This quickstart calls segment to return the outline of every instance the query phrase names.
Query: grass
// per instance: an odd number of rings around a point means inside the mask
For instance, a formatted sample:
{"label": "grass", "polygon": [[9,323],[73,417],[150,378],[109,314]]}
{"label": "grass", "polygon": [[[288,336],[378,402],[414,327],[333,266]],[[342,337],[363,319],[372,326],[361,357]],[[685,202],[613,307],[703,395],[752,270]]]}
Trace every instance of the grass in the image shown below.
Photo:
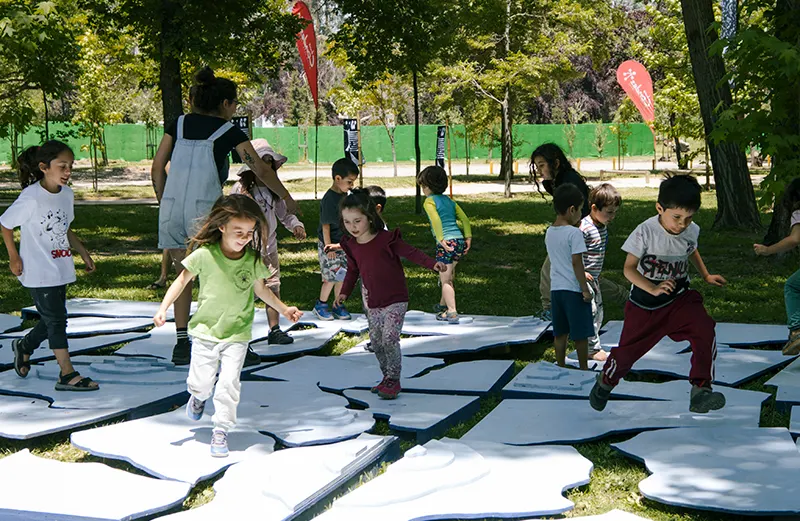
{"label": "grass", "polygon": [[[527,315],[538,311],[538,273],[545,256],[543,234],[553,216],[549,202],[536,195],[523,193],[510,200],[491,195],[458,198],[461,205],[472,220],[475,233],[472,252],[459,267],[458,282],[459,309],[469,314]],[[78,258],[78,281],[67,290],[70,297],[94,297],[159,301],[166,291],[146,288],[158,276],[160,255],[156,248],[157,208],[150,206],[85,206],[77,209],[73,229],[92,251],[98,268],[96,274],[84,274]],[[695,286],[703,295],[709,312],[717,321],[779,323],[786,321],[782,295],[783,282],[797,267],[796,257],[790,255],[780,259],[755,258],[751,246],[760,236],[750,233],[721,233],[710,230],[715,212],[715,199],[712,193],[703,195],[703,207],[695,219],[701,227],[700,250],[709,269],[728,278],[728,288],[715,288],[696,281]],[[612,508],[621,508],[654,520],[685,520],[708,521],[738,517],[672,508],[642,498],[637,483],[647,476],[644,466],[619,455],[609,445],[626,437],[618,437],[603,441],[577,445],[578,450],[595,464],[591,484],[565,493],[577,506],[567,517],[602,513]],[[280,229],[283,300],[308,310],[320,290],[315,240],[297,241]],[[654,214],[655,191],[650,189],[622,190],[624,202],[616,221],[611,225],[605,275],[621,284],[624,255],[619,248],[636,225]],[[385,214],[390,227],[400,226],[407,241],[430,252],[432,241],[426,218],[415,215],[413,197],[392,197]],[[45,457],[66,461],[101,461],[70,446],[68,432],[23,442],[0,440],[0,457],[25,448]],[[429,309],[439,298],[437,278],[414,266],[407,267],[411,309]],[[6,268],[6,251],[0,251],[0,312],[14,313],[30,303],[30,297]],[[534,360],[555,360],[551,342],[547,341],[491,351],[481,357],[515,359],[517,371]],[[482,398],[480,412],[469,421],[452,428],[446,436],[458,438],[500,403],[499,395]],[[197,485],[183,507],[197,507],[213,498],[212,480]],[[788,426],[788,414],[776,410],[770,401],[762,410],[762,426]],[[318,216],[318,204],[313,201],[300,202],[309,235],[313,238]],[[358,342],[359,338],[342,334],[324,352],[334,357]],[[622,319],[621,305],[607,302],[606,319]],[[772,375],[765,375],[744,388],[771,392],[762,385]],[[350,300],[352,311],[360,311],[360,298]],[[388,435],[388,426],[379,422],[376,432]],[[108,464],[131,470],[126,464],[104,460]],[[404,450],[414,445],[404,440]]]}

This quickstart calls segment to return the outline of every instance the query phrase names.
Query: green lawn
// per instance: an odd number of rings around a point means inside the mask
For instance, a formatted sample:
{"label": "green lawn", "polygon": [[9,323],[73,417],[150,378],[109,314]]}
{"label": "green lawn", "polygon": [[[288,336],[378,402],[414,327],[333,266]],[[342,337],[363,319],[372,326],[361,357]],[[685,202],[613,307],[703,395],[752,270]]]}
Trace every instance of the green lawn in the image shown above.
{"label": "green lawn", "polygon": [[[518,195],[512,201],[489,195],[458,200],[473,222],[474,240],[471,253],[461,265],[457,281],[459,311],[468,314],[524,315],[539,312],[538,272],[545,256],[543,233],[553,217],[551,206],[537,195]],[[78,281],[69,288],[68,296],[150,300],[159,301],[165,292],[145,289],[158,276],[160,255],[156,248],[157,208],[145,206],[93,206],[77,208],[73,229],[94,253],[98,271],[88,276],[79,270]],[[718,321],[784,323],[782,283],[798,266],[794,254],[778,260],[754,257],[751,250],[756,234],[713,232],[710,228],[713,221],[715,201],[713,194],[706,194],[696,220],[701,227],[700,250],[709,269],[726,277],[730,283],[727,289],[695,284],[703,294],[710,314]],[[591,484],[566,493],[577,506],[568,516],[598,514],[617,507],[656,520],[710,520],[739,518],[667,507],[642,498],[636,484],[647,476],[644,466],[618,455],[609,444],[627,437],[618,437],[605,441],[578,445],[578,450],[595,464]],[[319,290],[319,279],[315,240],[296,241],[281,229],[282,291],[286,302],[309,310]],[[636,225],[654,213],[655,190],[623,190],[624,203],[616,221],[610,227],[610,246],[606,261],[606,276],[621,283],[624,254],[619,247]],[[391,197],[385,215],[390,227],[399,226],[408,242],[430,252],[432,241],[426,218],[413,214],[414,199]],[[68,461],[100,461],[70,446],[67,433],[24,442],[0,441],[0,456],[28,447],[36,454]],[[438,300],[437,277],[412,265],[407,270],[411,309],[428,309]],[[0,250],[0,312],[15,313],[32,301],[7,269],[7,259],[4,249]],[[531,361],[555,359],[550,340],[534,344],[493,351],[483,356],[515,359],[518,370]],[[458,438],[499,403],[498,395],[483,399],[481,411],[472,421],[453,428],[447,435]],[[186,503],[187,508],[203,504],[213,496],[212,481],[200,483]],[[764,407],[761,426],[788,426],[788,415],[776,412],[771,404]],[[300,203],[309,234],[313,238],[318,216],[317,202],[306,201]],[[359,339],[341,334],[327,351],[334,356],[355,343]],[[606,305],[606,319],[622,319],[622,307],[614,302]],[[767,375],[745,387],[764,391],[763,384],[771,375]],[[127,464],[105,460],[116,467],[138,472]],[[360,312],[360,299],[351,298],[350,309]],[[377,427],[380,434],[389,433],[384,422]]]}

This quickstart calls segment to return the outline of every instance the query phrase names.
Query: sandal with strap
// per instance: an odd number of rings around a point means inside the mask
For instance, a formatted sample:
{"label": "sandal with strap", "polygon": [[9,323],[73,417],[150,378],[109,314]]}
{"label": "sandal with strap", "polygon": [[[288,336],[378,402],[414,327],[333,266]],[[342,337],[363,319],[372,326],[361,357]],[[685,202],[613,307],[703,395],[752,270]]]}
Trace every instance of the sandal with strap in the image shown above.
{"label": "sandal with strap", "polygon": [[148,289],[153,290],[162,289],[166,287],[166,282],[163,282],[157,281],[155,282],[154,282],[148,286]]}
{"label": "sandal with strap", "polygon": [[81,377],[81,379],[73,384],[68,383],[75,378],[80,376],[79,372],[74,371],[70,374],[60,376],[58,381],[55,386],[55,390],[60,391],[77,391],[82,392],[99,390],[99,386],[92,386],[90,385],[95,382],[89,377]]}
{"label": "sandal with strap", "polygon": [[[24,360],[24,356],[30,356],[31,353],[25,352],[22,347],[22,338],[12,340],[12,349],[14,357],[14,369],[17,375],[22,378],[26,378],[30,372],[31,368],[31,364],[29,360]],[[27,369],[27,372],[23,373],[22,369]]]}

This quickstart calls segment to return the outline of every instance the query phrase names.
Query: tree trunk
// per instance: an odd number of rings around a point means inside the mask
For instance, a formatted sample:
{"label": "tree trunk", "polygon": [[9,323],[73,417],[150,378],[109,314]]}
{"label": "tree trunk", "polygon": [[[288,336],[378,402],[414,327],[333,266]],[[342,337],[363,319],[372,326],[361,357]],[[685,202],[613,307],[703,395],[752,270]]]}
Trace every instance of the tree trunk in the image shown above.
{"label": "tree trunk", "polygon": [[682,153],[680,147],[680,141],[674,130],[675,119],[676,117],[675,113],[671,113],[669,117],[670,127],[670,133],[673,137],[676,153],[676,158],[679,170],[681,169],[682,157]]}
{"label": "tree trunk", "polygon": [[501,158],[501,175],[504,176],[504,186],[505,184],[504,194],[506,198],[511,198],[511,182],[513,175],[513,148],[512,121],[510,111],[510,88],[506,85],[504,100],[502,107],[502,135]]}
{"label": "tree trunk", "polygon": [[396,127],[393,127],[390,133],[388,127],[387,130],[388,131],[392,150],[393,166],[394,171],[393,172],[394,177],[398,177],[398,170],[396,148],[396,143],[394,134]]}
{"label": "tree trunk", "polygon": [[[692,67],[698,94],[705,134],[710,136],[715,126],[716,117],[715,110],[729,106],[733,101],[728,83],[722,81],[725,72],[722,58],[718,56],[709,56],[709,49],[718,39],[716,29],[712,27],[715,19],[711,0],[681,0],[683,17]],[[744,152],[736,143],[718,142],[713,144],[710,154],[714,172],[718,208],[714,228],[731,228],[747,230],[761,229],[759,214]]]}
{"label": "tree trunk", "polygon": [[183,113],[183,103],[181,81],[180,51],[168,43],[169,36],[173,31],[173,22],[177,6],[170,0],[161,0],[163,16],[159,35],[160,59],[160,68],[159,85],[162,95],[162,101],[164,128],[166,128]]}
{"label": "tree trunk", "polygon": [[415,186],[416,190],[415,199],[415,213],[419,215],[422,211],[421,189],[419,184],[416,180],[421,170],[421,156],[419,130],[419,104],[418,81],[418,73],[416,69],[412,70],[413,87],[414,109],[415,141],[416,173],[415,180]]}
{"label": "tree trunk", "polygon": [[49,112],[48,108],[46,92],[42,90],[43,103],[44,107],[45,125],[45,141],[50,141],[49,124]]}

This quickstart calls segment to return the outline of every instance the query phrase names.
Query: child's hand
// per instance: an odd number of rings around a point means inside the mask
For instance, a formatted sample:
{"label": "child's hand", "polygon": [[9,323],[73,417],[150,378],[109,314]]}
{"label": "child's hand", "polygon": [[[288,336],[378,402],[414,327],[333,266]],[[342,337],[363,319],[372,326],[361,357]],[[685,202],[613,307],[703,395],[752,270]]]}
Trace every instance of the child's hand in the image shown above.
{"label": "child's hand", "polygon": [[674,280],[670,279],[664,281],[659,284],[651,291],[651,295],[656,296],[663,295],[667,295],[671,293],[675,290],[676,284]]}
{"label": "child's hand", "polygon": [[166,312],[164,311],[159,310],[155,316],[153,317],[153,321],[156,326],[160,327],[164,325],[166,321]]}
{"label": "child's hand", "polygon": [[588,291],[583,291],[582,294],[584,302],[588,302],[587,303],[592,301],[592,296],[591,292],[587,290]]}
{"label": "child's hand", "polygon": [[465,255],[470,251],[472,240],[472,238],[466,238],[466,247],[463,255]]}
{"label": "child's hand", "polygon": [[762,244],[754,244],[753,246],[755,254],[759,256],[765,256],[769,255],[768,251],[768,247]]}
{"label": "child's hand", "polygon": [[445,263],[441,262],[436,262],[433,268],[434,271],[439,272],[444,272],[447,270],[447,266]]}
{"label": "child's hand", "polygon": [[594,281],[594,277],[588,272],[585,272],[585,277],[587,281]]}
{"label": "child's hand", "polygon": [[708,284],[720,287],[724,287],[727,283],[726,279],[719,275],[714,274],[710,274],[705,277],[705,280]]}
{"label": "child's hand", "polygon": [[306,232],[304,227],[302,226],[295,226],[293,229],[293,234],[295,238],[301,240],[306,239]]}
{"label": "child's hand", "polygon": [[338,307],[342,306],[345,301],[348,297],[347,295],[341,294],[336,298],[334,302],[334,307]]}
{"label": "child's hand", "polygon": [[85,264],[85,270],[87,273],[91,273],[95,271],[96,267],[94,262],[90,255],[87,252],[85,255],[81,255],[82,260]]}
{"label": "child's hand", "polygon": [[303,312],[296,307],[292,306],[293,307],[287,307],[283,313],[284,316],[292,322],[295,323],[303,316]]}
{"label": "child's hand", "polygon": [[443,239],[444,240],[439,241],[439,244],[443,247],[446,252],[453,252],[455,248],[454,247],[450,245],[448,241]]}
{"label": "child's hand", "polygon": [[10,258],[9,264],[10,270],[15,276],[21,276],[23,271],[23,263],[21,257],[18,255],[14,255],[16,256]]}

